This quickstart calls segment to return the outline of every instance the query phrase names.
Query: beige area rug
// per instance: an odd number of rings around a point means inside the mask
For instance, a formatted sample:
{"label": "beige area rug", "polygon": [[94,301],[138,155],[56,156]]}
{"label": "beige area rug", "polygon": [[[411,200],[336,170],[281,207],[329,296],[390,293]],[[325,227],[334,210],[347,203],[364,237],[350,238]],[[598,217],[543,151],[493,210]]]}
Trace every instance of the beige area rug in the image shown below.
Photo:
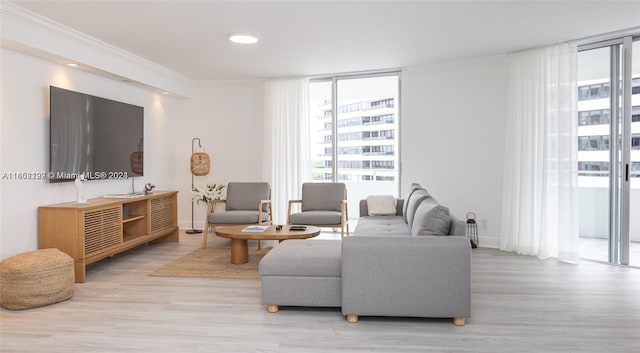
{"label": "beige area rug", "polygon": [[162,266],[149,274],[149,276],[168,277],[221,278],[244,279],[260,279],[258,269],[258,265],[262,257],[273,247],[264,247],[259,251],[255,248],[249,250],[249,261],[247,264],[235,265],[230,263],[230,248],[209,247],[205,249],[198,249],[173,261]]}

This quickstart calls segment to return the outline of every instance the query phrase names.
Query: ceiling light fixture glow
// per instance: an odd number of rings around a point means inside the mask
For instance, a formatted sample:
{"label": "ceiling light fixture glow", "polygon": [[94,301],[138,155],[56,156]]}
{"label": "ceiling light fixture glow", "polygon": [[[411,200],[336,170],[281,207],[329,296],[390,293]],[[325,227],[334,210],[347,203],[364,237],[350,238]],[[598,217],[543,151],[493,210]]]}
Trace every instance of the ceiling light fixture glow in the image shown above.
{"label": "ceiling light fixture glow", "polygon": [[67,63],[66,65],[69,67],[78,67],[78,64],[72,63]]}
{"label": "ceiling light fixture glow", "polygon": [[236,33],[238,34],[233,34],[229,36],[229,40],[232,42],[240,44],[253,44],[258,42],[258,38],[250,34],[244,33]]}

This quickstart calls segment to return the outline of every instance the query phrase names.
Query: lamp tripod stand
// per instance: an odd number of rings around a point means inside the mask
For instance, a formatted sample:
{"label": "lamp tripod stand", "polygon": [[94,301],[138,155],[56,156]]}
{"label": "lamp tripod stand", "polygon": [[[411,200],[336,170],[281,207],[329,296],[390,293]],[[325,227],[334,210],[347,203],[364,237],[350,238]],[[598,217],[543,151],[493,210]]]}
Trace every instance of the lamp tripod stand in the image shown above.
{"label": "lamp tripod stand", "polygon": [[[202,233],[203,230],[195,229],[194,226],[194,201],[192,196],[191,205],[191,229],[187,230],[186,233],[189,234],[197,234]],[[200,139],[198,138],[193,138],[191,148],[192,146],[192,154],[195,152],[194,143],[197,139],[198,143],[198,148],[202,148]],[[191,173],[191,190],[193,190],[194,184],[194,175],[195,174]]]}

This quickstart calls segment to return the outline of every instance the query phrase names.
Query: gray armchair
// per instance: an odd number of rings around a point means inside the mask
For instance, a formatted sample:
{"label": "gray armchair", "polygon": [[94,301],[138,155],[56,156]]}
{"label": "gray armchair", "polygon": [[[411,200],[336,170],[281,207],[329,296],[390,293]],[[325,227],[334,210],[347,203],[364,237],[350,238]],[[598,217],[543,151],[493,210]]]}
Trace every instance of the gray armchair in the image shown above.
{"label": "gray armchair", "polygon": [[[207,239],[210,227],[230,225],[249,225],[253,224],[268,225],[272,224],[271,190],[269,184],[265,182],[229,182],[227,186],[227,192],[226,199],[220,200],[209,200],[208,205],[205,229],[203,233],[202,248],[206,248]],[[225,203],[225,210],[222,212],[214,212],[216,207],[219,203]],[[260,240],[257,247],[260,248]]]}
{"label": "gray armchair", "polygon": [[[345,231],[345,227],[347,236],[349,235],[347,198],[347,192],[345,184],[341,183],[304,183],[302,187],[302,199],[298,200],[289,200],[288,211],[287,224],[293,224],[310,225],[320,227],[341,228],[341,237],[344,237]],[[301,203],[301,212],[292,214],[292,204]]]}

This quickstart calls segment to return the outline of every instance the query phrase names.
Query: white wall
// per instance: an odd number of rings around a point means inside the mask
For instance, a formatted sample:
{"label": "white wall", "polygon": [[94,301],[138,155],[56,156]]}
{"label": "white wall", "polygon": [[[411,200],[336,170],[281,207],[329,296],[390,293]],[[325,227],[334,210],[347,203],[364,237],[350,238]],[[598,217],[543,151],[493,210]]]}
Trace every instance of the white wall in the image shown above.
{"label": "white wall", "polygon": [[467,212],[474,211],[480,221],[480,245],[495,247],[499,245],[502,199],[504,124],[506,113],[506,69],[503,56],[498,56],[407,68],[402,74],[401,134],[402,194],[412,182],[420,183],[454,214],[463,220]]}
{"label": "white wall", "polygon": [[[49,143],[48,98],[49,85],[52,85],[141,106],[145,108],[145,176],[134,179],[136,190],[141,190],[145,182],[152,182],[160,189],[176,189],[175,177],[178,172],[173,122],[176,116],[182,116],[186,101],[158,95],[127,84],[69,68],[3,48],[0,53],[1,65],[0,173],[33,172],[46,172],[48,168]],[[16,180],[6,177],[1,179],[0,196],[0,257],[4,258],[18,253],[37,249],[37,206],[76,200],[74,183],[63,183],[51,184],[44,180]],[[88,197],[96,197],[106,193],[130,192],[131,180],[86,181],[85,190]]]}
{"label": "white wall", "polygon": [[[263,181],[262,155],[263,135],[263,82],[259,80],[248,80],[246,81],[220,81],[200,82],[195,88],[193,98],[187,102],[187,108],[182,116],[175,117],[177,124],[175,139],[178,161],[176,165],[176,187],[179,191],[179,227],[191,229],[191,184],[190,161],[192,139],[197,137],[201,139],[202,145],[211,158],[211,172],[206,176],[194,176],[194,185],[203,186],[207,183],[226,183],[230,181]],[[194,224],[196,229],[203,229],[206,206],[201,203],[194,206]]]}

